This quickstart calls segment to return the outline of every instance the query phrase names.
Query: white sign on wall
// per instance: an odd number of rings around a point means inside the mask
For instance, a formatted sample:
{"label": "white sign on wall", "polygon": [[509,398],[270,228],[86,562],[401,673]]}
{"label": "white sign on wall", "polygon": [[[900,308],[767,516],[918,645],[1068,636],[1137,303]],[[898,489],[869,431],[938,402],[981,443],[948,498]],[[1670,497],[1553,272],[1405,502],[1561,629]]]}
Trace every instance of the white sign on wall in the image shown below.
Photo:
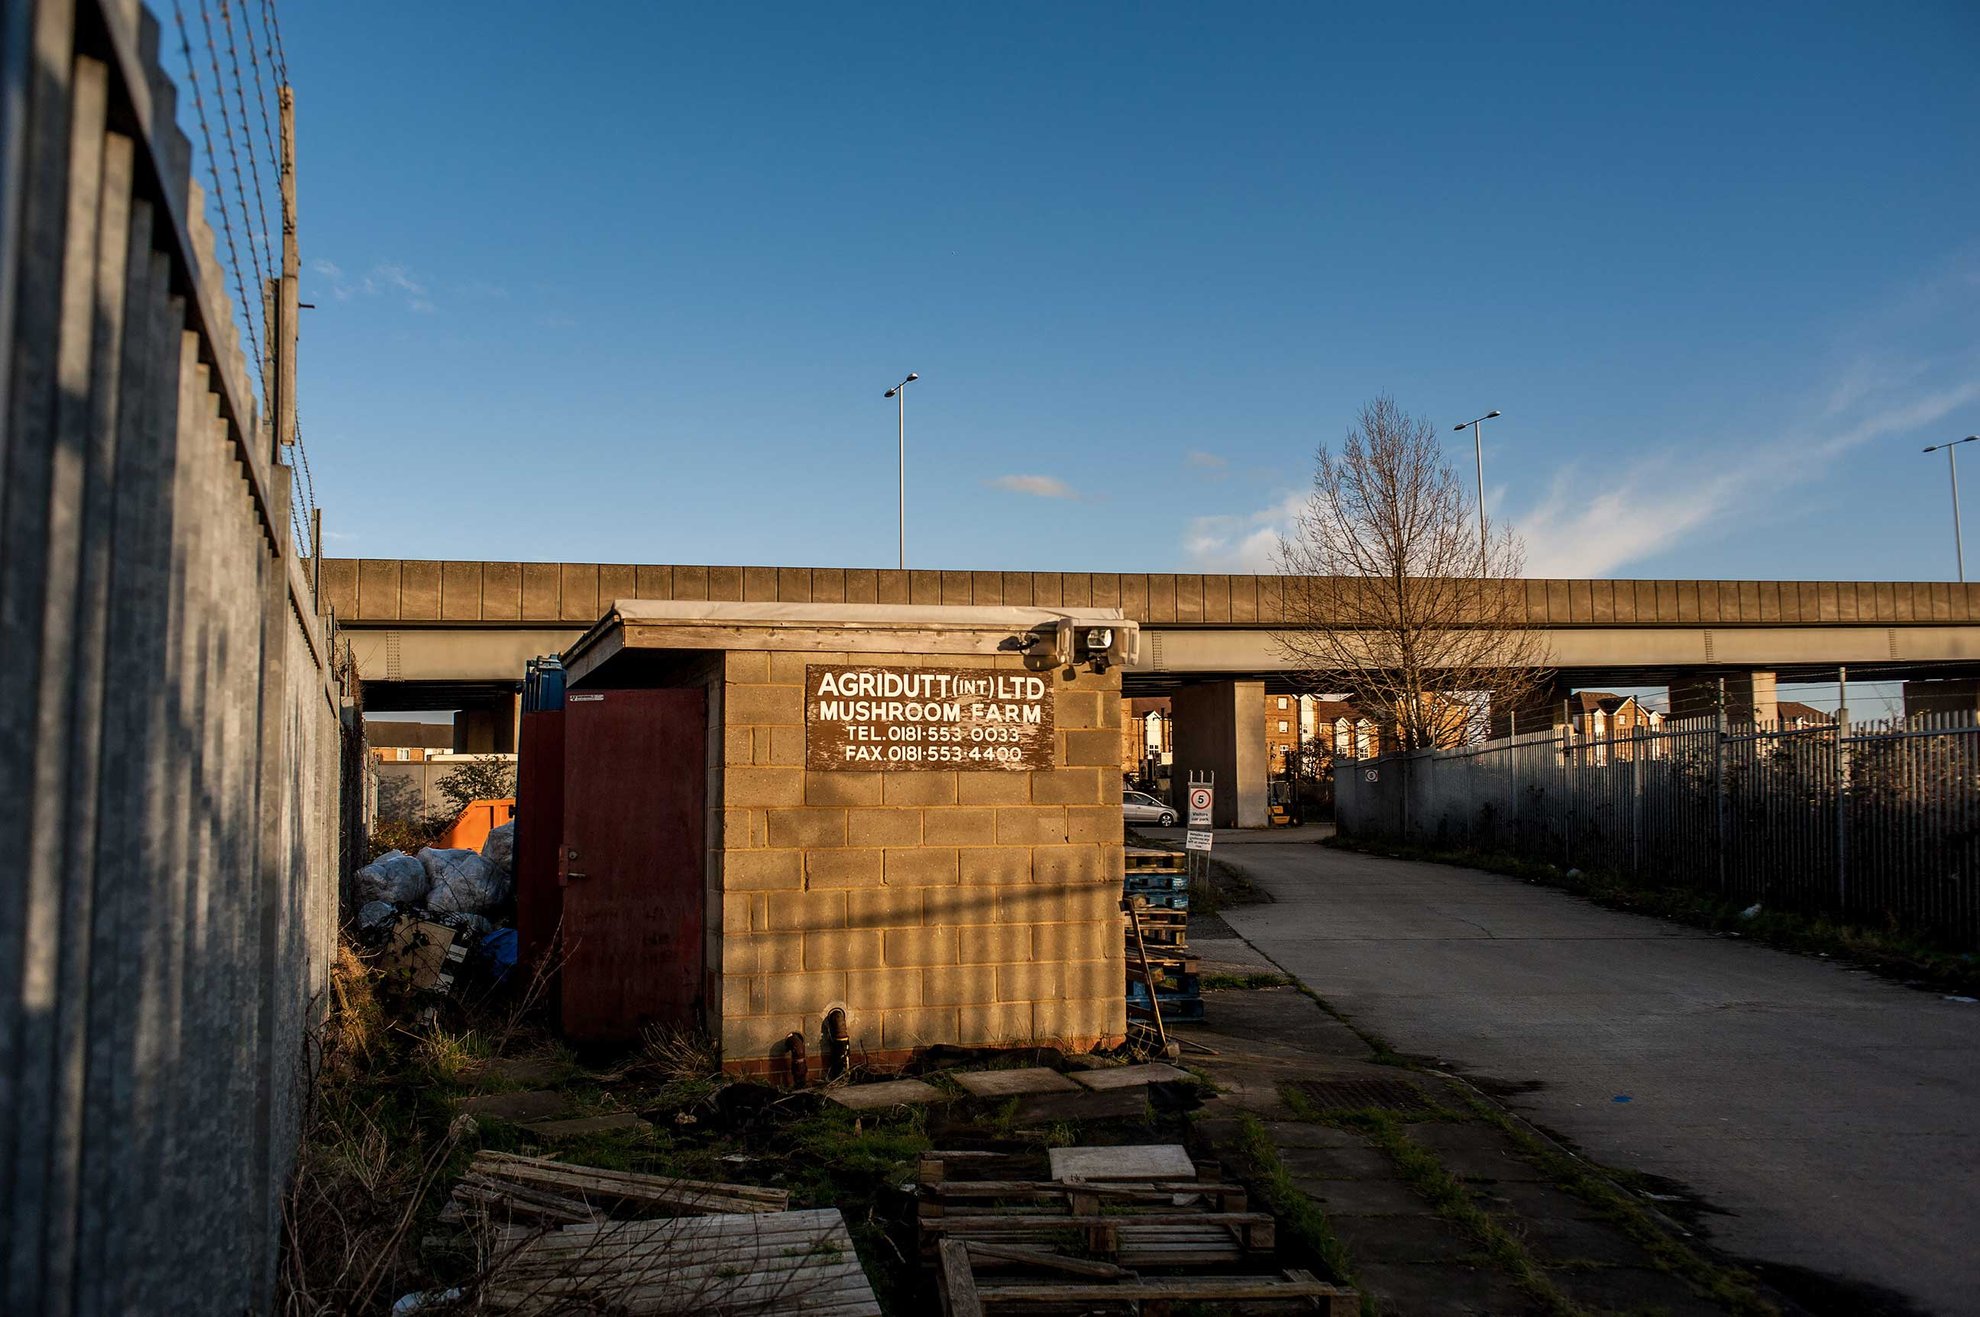
{"label": "white sign on wall", "polygon": [[1192,830],[1186,832],[1186,851],[1194,851],[1209,852],[1212,848],[1213,832]]}

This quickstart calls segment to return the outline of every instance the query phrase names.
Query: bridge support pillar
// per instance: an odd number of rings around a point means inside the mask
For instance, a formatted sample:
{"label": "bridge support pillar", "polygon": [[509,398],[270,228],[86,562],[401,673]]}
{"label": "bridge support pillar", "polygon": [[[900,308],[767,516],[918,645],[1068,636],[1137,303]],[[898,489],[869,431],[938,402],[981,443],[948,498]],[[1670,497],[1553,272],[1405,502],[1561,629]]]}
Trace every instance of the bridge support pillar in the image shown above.
{"label": "bridge support pillar", "polygon": [[1214,826],[1226,828],[1263,828],[1269,826],[1269,761],[1265,723],[1264,682],[1239,680],[1196,683],[1178,688],[1171,703],[1175,797],[1179,806],[1192,770],[1215,773]]}
{"label": "bridge support pillar", "polygon": [[468,706],[456,712],[454,727],[454,753],[511,754],[516,752],[521,700],[520,694],[504,694],[486,702]]}
{"label": "bridge support pillar", "polygon": [[1906,681],[1903,686],[1904,711],[1906,715],[1945,713],[1980,713],[1980,680],[1969,678]]}
{"label": "bridge support pillar", "polygon": [[[1729,721],[1770,723],[1779,719],[1775,672],[1756,670],[1733,670],[1723,674],[1726,714]],[[1674,720],[1714,717],[1718,707],[1720,677],[1706,677],[1669,687],[1669,717]]]}

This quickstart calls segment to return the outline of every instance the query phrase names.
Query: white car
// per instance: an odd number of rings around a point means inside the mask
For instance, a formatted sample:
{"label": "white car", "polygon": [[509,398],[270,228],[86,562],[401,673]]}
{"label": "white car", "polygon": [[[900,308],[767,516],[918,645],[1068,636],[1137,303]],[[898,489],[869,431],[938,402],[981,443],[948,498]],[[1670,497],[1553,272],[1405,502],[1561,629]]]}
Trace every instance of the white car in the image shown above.
{"label": "white car", "polygon": [[1121,797],[1125,823],[1151,823],[1164,827],[1173,826],[1178,818],[1173,808],[1153,796],[1137,791],[1124,789]]}

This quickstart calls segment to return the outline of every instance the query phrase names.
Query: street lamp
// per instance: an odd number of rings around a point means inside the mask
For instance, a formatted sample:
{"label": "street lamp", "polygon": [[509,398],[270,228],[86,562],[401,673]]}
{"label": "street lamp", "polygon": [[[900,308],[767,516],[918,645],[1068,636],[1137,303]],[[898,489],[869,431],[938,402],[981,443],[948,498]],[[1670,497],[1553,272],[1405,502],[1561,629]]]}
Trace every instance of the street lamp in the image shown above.
{"label": "street lamp", "polygon": [[1454,431],[1461,431],[1468,427],[1473,430],[1477,473],[1477,492],[1481,555],[1481,566],[1487,557],[1487,543],[1483,485],[1481,425],[1484,419],[1498,418],[1501,414],[1498,410],[1492,410],[1481,417],[1454,427]]}
{"label": "street lamp", "polygon": [[1980,435],[1969,435],[1962,439],[1924,448],[1926,454],[1942,450],[1947,451],[1953,511],[1956,553],[1960,583],[1965,583],[1964,565],[1957,478],[1955,448],[1961,444],[1980,441]]}
{"label": "street lamp", "polygon": [[886,392],[885,397],[899,399],[899,564],[900,569],[905,570],[905,387],[919,378],[917,373],[911,371],[902,382]]}

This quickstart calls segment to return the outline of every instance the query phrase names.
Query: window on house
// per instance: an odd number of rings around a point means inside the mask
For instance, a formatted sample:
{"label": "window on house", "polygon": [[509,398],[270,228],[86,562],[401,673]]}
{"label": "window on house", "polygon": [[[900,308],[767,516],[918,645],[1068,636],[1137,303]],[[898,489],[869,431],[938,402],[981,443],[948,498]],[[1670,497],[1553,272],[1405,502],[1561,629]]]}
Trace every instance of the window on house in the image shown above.
{"label": "window on house", "polygon": [[1288,708],[1288,701],[1287,697],[1277,697],[1277,709],[1284,710]]}
{"label": "window on house", "polygon": [[1288,720],[1280,719],[1277,724],[1277,731],[1282,734],[1286,733],[1289,729]]}
{"label": "window on house", "polygon": [[396,757],[398,761],[409,761],[412,756],[412,750],[404,748],[399,748],[396,752]]}

